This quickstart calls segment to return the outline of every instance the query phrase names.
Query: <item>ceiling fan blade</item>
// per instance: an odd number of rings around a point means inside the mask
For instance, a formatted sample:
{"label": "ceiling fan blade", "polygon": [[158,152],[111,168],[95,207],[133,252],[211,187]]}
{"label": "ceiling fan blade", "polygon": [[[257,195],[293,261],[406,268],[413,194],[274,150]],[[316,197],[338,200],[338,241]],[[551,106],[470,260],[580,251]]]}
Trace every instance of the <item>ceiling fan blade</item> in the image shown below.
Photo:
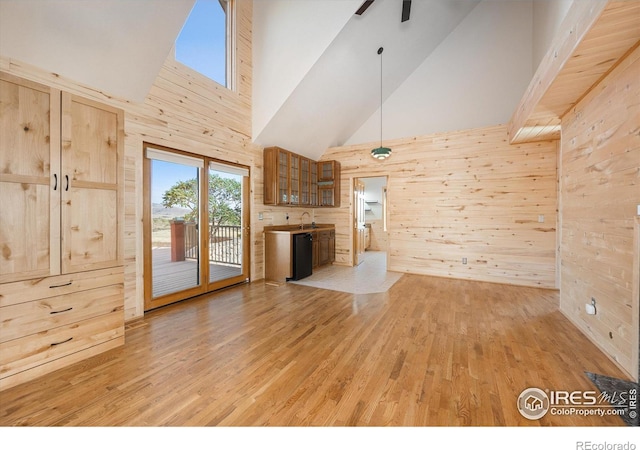
{"label": "ceiling fan blade", "polygon": [[358,10],[354,13],[357,15],[362,15],[369,7],[374,1],[375,0],[365,0]]}
{"label": "ceiling fan blade", "polygon": [[408,21],[410,17],[411,4],[411,0],[403,0],[402,13],[402,22]]}

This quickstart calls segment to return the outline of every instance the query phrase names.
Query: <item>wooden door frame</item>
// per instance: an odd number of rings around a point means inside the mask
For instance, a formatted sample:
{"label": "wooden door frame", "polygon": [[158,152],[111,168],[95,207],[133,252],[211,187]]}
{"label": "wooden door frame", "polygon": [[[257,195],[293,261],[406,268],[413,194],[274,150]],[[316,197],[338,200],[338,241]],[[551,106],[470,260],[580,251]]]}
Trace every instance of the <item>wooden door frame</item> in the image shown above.
{"label": "wooden door frame", "polygon": [[[143,142],[143,256],[143,283],[144,311],[146,311],[237,284],[250,281],[251,226],[250,217],[250,194],[251,176],[250,167],[194,153],[187,152],[149,142]],[[209,265],[201,262],[200,277],[200,284],[192,288],[162,296],[154,299],[152,295],[152,263],[151,226],[152,222],[151,209],[151,159],[146,157],[146,148],[152,148],[194,158],[202,159],[204,166],[199,177],[200,200],[199,207],[200,211],[207,211],[205,215],[199,214],[199,226],[202,230],[202,224],[208,222],[202,217],[208,217],[208,175],[210,161],[226,165],[244,168],[248,170],[248,176],[243,177],[243,194],[242,231],[244,235],[243,248],[243,274],[220,282],[209,283]],[[208,262],[208,233],[201,232],[199,238],[199,251],[200,261]]]}
{"label": "wooden door frame", "polygon": [[364,194],[364,182],[359,178],[353,178],[352,187],[352,200],[353,204],[351,225],[353,236],[352,250],[353,254],[353,266],[358,266],[360,263],[360,253],[362,242],[361,243],[362,237],[360,234],[360,230],[358,227],[358,221],[360,205],[360,201],[356,193],[360,190],[360,185],[362,185],[363,196]]}
{"label": "wooden door frame", "polygon": [[[358,265],[357,256],[357,244],[358,235],[355,231],[354,223],[356,219],[357,212],[356,211],[357,205],[354,199],[356,184],[359,180],[370,178],[386,178],[386,182],[385,185],[387,189],[387,193],[388,195],[389,175],[387,174],[382,174],[379,173],[375,174],[360,174],[351,178],[350,187],[350,196],[352,205],[350,209],[350,223],[351,249],[352,258],[351,259],[351,265],[355,267]],[[387,232],[388,234],[389,220],[387,215],[388,208],[387,204],[384,209],[385,219],[387,226]],[[388,248],[384,251],[388,253]],[[388,201],[388,197],[387,199],[384,201]],[[387,265],[388,267],[388,260]]]}

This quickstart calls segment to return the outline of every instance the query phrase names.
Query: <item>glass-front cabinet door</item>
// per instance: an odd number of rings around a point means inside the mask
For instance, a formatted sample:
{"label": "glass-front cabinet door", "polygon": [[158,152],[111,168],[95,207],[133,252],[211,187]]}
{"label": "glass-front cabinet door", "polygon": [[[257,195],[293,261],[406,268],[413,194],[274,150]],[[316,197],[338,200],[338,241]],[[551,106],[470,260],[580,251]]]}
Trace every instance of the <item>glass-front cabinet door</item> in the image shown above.
{"label": "glass-front cabinet door", "polygon": [[300,157],[294,154],[290,154],[290,170],[289,174],[290,186],[290,199],[289,204],[296,205],[300,203]]}
{"label": "glass-front cabinet door", "polygon": [[300,177],[300,205],[310,205],[310,160],[306,158],[301,158]]}
{"label": "glass-front cabinet door", "polygon": [[285,151],[278,151],[278,204],[288,204],[290,199],[289,194],[289,163],[290,165],[289,157],[289,153]]}
{"label": "glass-front cabinet door", "polygon": [[310,203],[313,207],[318,205],[318,200],[317,167],[318,167],[317,162],[311,161],[310,164]]}

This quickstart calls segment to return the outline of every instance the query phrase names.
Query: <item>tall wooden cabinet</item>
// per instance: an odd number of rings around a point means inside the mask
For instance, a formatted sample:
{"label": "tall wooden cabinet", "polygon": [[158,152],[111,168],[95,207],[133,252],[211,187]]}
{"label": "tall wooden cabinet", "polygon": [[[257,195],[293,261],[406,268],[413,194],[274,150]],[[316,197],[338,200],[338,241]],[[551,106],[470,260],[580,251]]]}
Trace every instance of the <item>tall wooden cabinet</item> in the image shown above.
{"label": "tall wooden cabinet", "polygon": [[0,72],[0,318],[0,390],[15,385],[124,343],[123,242],[124,114],[121,110]]}

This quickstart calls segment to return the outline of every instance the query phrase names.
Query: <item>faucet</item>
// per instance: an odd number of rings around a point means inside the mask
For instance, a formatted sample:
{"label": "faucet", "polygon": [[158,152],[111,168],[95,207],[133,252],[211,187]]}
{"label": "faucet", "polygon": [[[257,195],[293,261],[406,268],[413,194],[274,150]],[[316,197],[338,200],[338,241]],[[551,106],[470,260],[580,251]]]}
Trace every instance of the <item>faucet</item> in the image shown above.
{"label": "faucet", "polygon": [[305,214],[309,216],[310,219],[310,215],[309,212],[306,211],[302,213],[301,217],[300,221],[301,219],[300,229],[304,229],[304,223],[303,221]]}

